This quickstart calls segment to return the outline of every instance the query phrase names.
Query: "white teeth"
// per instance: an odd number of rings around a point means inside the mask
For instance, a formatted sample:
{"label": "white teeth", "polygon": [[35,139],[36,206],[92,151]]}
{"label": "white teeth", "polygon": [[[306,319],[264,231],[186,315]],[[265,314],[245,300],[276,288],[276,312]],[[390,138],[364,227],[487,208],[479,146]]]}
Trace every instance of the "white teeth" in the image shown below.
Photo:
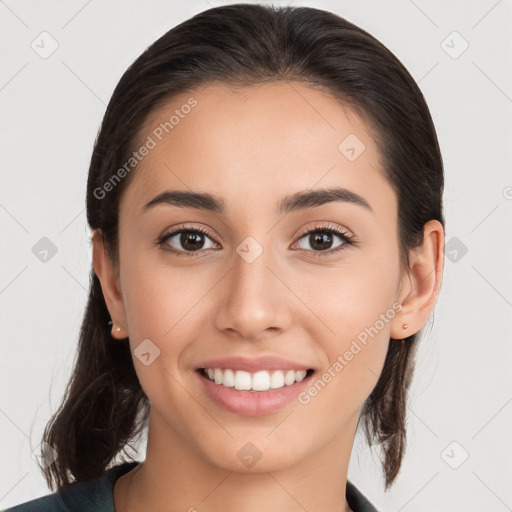
{"label": "white teeth", "polygon": [[303,380],[306,377],[307,373],[306,371],[300,371],[302,372],[297,372],[296,379],[297,382],[299,382]]}
{"label": "white teeth", "polygon": [[284,375],[282,371],[274,371],[271,376],[270,379],[270,388],[273,389],[283,387],[285,384]]}
{"label": "white teeth", "polygon": [[251,388],[256,391],[265,391],[270,389],[270,377],[268,371],[257,371],[252,377],[252,383]]}
{"label": "white teeth", "polygon": [[[244,371],[236,371],[235,375],[234,384],[235,389],[240,390],[251,390],[251,373]],[[217,384],[224,384],[221,382]]]}
{"label": "white teeth", "polygon": [[225,386],[230,387],[234,387],[235,385],[235,374],[232,370],[228,369],[224,371],[222,384]]}
{"label": "white teeth", "polygon": [[215,382],[216,384],[241,390],[265,391],[291,385],[304,379],[307,373],[306,371],[282,370],[267,371],[263,370],[252,373],[240,370],[209,368],[204,371],[209,379]]}
{"label": "white teeth", "polygon": [[295,381],[295,373],[293,370],[289,370],[285,375],[284,377],[284,381],[286,385],[290,385],[294,383]]}

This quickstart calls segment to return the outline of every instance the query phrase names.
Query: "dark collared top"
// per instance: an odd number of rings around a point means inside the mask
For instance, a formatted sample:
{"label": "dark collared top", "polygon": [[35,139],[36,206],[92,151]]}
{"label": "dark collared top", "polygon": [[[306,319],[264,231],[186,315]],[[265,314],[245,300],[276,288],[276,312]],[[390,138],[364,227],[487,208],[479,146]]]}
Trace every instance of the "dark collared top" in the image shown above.
{"label": "dark collared top", "polygon": [[[114,486],[117,479],[133,469],[140,462],[134,461],[115,466],[109,469],[99,478],[85,482],[76,482],[51,494],[5,509],[0,512],[115,512],[113,496]],[[374,506],[351,482],[347,480],[346,495],[347,501],[353,512],[378,512]]]}

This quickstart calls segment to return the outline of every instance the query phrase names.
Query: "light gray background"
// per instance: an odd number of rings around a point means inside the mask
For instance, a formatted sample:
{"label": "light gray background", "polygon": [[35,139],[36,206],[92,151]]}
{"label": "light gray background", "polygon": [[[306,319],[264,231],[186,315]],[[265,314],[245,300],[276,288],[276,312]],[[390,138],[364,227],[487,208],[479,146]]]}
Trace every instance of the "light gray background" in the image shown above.
{"label": "light gray background", "polygon": [[[511,150],[512,73],[510,37],[512,6],[507,0],[455,1],[285,1],[273,4],[306,5],[334,11],[372,33],[394,52],[417,80],[431,109],[445,162],[446,180],[445,200],[447,255],[441,295],[436,307],[433,326],[422,341],[408,412],[408,447],[401,472],[390,492],[384,493],[378,451],[372,453],[358,434],[348,476],[383,511],[512,511],[512,436],[511,313],[512,309],[511,246],[512,195]],[[39,445],[45,424],[58,405],[70,373],[86,298],[91,257],[85,213],[85,185],[93,142],[112,91],[125,69],[146,47],[174,25],[207,8],[228,3],[212,0],[143,2],[113,1],[48,2],[0,0],[1,181],[0,196],[1,243],[0,248],[1,403],[0,412],[0,509],[50,493],[31,455]],[[45,30],[58,42],[58,49],[45,60],[32,49]],[[43,264],[31,250],[42,237],[47,237],[57,246],[57,254]],[[457,31],[470,46],[459,56],[465,42],[452,32]],[[142,461],[145,444],[136,458]],[[465,454],[470,456],[455,470]]]}

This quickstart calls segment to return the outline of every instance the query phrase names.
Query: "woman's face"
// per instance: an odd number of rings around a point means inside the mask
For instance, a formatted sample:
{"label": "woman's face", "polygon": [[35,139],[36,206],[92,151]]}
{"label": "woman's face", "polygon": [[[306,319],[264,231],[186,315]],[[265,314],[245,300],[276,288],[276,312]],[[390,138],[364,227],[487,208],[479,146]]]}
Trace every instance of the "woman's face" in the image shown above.
{"label": "woman's face", "polygon": [[[148,148],[120,202],[120,279],[122,311],[115,320],[127,329],[137,375],[151,403],[149,440],[163,452],[179,444],[207,463],[230,470],[249,472],[252,460],[257,460],[256,471],[270,471],[352,444],[360,410],[380,376],[392,331],[404,321],[398,312],[403,279],[399,262],[396,196],[381,174],[377,148],[361,118],[328,96],[298,83],[284,83],[233,90],[217,85],[179,96],[150,116],[141,138]],[[198,369],[210,366],[238,371],[237,385],[283,386],[279,369],[313,370],[302,382],[264,391],[235,390],[228,372],[216,372],[227,385],[211,382]],[[183,196],[145,206],[162,193],[179,191],[188,194],[208,194],[221,204]],[[259,359],[263,357],[281,358],[284,362]],[[338,193],[318,195],[329,189],[337,189]],[[239,360],[213,362],[227,357]],[[180,233],[164,237],[179,228]]]}

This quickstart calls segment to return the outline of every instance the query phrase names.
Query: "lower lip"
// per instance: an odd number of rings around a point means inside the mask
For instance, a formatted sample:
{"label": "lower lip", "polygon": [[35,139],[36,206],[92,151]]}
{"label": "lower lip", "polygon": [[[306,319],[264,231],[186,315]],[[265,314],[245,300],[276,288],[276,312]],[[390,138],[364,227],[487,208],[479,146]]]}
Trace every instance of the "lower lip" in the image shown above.
{"label": "lower lip", "polygon": [[265,391],[241,391],[221,385],[217,384],[206,377],[200,372],[196,372],[206,392],[219,406],[228,411],[239,414],[249,416],[256,416],[270,414],[280,409],[296,398],[298,394],[302,391],[309,385],[313,372],[309,374],[301,381],[290,385],[286,385],[280,388],[272,389]]}

